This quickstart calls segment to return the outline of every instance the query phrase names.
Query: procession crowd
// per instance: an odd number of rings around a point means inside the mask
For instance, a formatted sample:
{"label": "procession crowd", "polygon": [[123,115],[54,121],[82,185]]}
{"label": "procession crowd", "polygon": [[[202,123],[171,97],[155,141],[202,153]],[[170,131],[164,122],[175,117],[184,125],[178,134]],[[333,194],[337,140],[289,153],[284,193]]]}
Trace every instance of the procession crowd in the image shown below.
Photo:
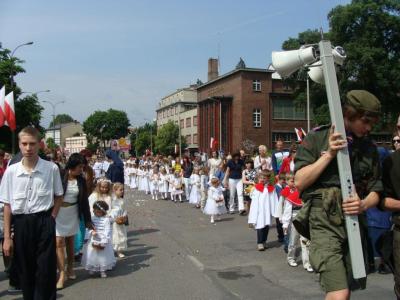
{"label": "procession crowd", "polygon": [[[314,129],[300,142],[293,142],[287,150],[279,139],[270,152],[265,145],[259,145],[257,155],[241,150],[225,156],[223,152],[212,151],[210,157],[205,153],[177,157],[148,154],[123,160],[115,146],[103,154],[92,155],[88,150],[73,154],[67,159],[56,155],[49,161],[38,156],[39,134],[35,128],[24,128],[19,135],[20,155],[8,160],[4,158],[4,152],[0,152],[0,200],[4,205],[4,224],[2,230],[3,257],[9,277],[11,292],[22,288],[24,299],[56,299],[56,289],[62,289],[66,280],[75,280],[74,260],[79,259],[83,267],[92,274],[98,273],[103,278],[107,277],[107,271],[115,267],[117,258],[122,258],[127,247],[127,228],[129,217],[125,208],[124,189],[137,190],[157,201],[186,202],[210,217],[210,222],[214,227],[225,214],[238,214],[255,232],[255,250],[267,251],[270,227],[275,224],[278,239],[283,249],[282,258],[291,267],[297,267],[301,263],[306,272],[319,272],[321,285],[326,293],[326,299],[349,299],[351,289],[365,288],[365,284],[351,280],[343,214],[359,215],[361,226],[366,233],[363,240],[368,272],[389,273],[391,269],[395,275],[395,292],[399,295],[399,268],[392,268],[399,264],[398,238],[399,212],[398,168],[400,151],[400,117],[393,139],[393,151],[374,145],[368,136],[380,110],[379,100],[366,91],[353,91],[348,94],[344,110],[345,122],[349,135],[344,138],[329,125]],[[341,200],[340,184],[335,154],[345,147],[349,148],[355,191],[349,199]],[[387,260],[378,246],[381,237],[390,232],[394,223],[393,261]],[[297,225],[305,215],[309,227],[306,231]]]}

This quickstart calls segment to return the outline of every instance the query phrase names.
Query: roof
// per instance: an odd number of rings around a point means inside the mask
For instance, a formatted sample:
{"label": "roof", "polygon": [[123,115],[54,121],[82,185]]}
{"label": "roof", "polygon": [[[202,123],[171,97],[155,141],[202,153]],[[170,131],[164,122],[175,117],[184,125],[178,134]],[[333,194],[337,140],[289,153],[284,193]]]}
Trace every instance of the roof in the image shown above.
{"label": "roof", "polygon": [[241,72],[251,72],[270,73],[274,73],[275,71],[267,69],[255,68],[237,68],[239,69],[235,69],[216,78],[203,84],[196,88],[197,90],[202,88],[208,85],[223,79],[228,77],[234,74]]}
{"label": "roof", "polygon": [[156,108],[156,112],[164,110],[164,109],[176,106],[180,104],[184,105],[197,106],[198,104],[197,100],[196,102],[179,101],[175,102],[174,102],[165,106],[161,107],[157,109]]}
{"label": "roof", "polygon": [[70,123],[57,124],[56,126],[52,127],[46,129],[46,131],[54,130],[58,130],[62,128],[68,127],[73,125],[77,125],[82,126],[79,122],[68,122]]}

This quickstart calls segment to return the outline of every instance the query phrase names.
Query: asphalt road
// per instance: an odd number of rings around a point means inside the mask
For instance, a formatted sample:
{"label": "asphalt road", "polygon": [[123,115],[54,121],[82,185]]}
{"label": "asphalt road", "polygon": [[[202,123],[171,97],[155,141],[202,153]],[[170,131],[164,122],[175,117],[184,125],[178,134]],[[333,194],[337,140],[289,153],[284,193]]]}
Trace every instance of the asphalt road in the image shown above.
{"label": "asphalt road", "polygon": [[[77,262],[76,267],[77,279],[68,281],[65,288],[58,292],[58,299],[221,299],[321,299],[325,296],[319,287],[317,274],[308,274],[300,264],[296,269],[287,265],[282,247],[276,240],[276,229],[270,229],[268,248],[264,253],[256,251],[256,232],[247,226],[247,219],[236,214],[224,216],[222,220],[214,225],[209,222],[209,217],[187,203],[175,203],[163,200],[156,201],[142,193],[127,191],[126,200],[130,221],[128,232],[129,248],[126,252],[126,257],[118,260],[116,268],[108,273],[108,278],[91,277]],[[368,278],[368,285],[366,290],[353,293],[352,299],[394,299],[392,275],[371,274]],[[8,283],[3,271],[0,275],[0,299],[22,299],[21,295],[11,295],[6,292]],[[5,268],[0,264],[0,271]]]}

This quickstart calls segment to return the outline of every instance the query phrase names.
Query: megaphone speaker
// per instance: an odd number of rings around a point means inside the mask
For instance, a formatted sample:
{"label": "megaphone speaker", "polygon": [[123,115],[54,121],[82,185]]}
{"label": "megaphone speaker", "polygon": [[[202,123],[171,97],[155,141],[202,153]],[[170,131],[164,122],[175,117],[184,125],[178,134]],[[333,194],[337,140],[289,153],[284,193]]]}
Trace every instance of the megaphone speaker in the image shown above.
{"label": "megaphone speaker", "polygon": [[276,51],[272,52],[272,64],[275,69],[279,74],[280,76],[285,77],[289,76],[303,66],[309,64],[313,62],[317,59],[316,56],[315,49],[312,47],[308,47],[306,48],[301,48],[297,50],[283,51]]}
{"label": "megaphone speaker", "polygon": [[324,79],[323,70],[321,62],[316,62],[311,65],[308,72],[308,76],[309,76],[311,80],[319,84],[324,85]]}

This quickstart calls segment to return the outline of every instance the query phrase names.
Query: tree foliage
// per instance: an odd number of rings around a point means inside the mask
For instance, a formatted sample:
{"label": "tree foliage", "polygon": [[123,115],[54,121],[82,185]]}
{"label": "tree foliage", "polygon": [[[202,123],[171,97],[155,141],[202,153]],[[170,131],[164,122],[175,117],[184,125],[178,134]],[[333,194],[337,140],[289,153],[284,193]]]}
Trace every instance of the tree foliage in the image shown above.
{"label": "tree foliage", "polygon": [[55,142],[53,138],[52,137],[48,137],[50,138],[47,138],[46,143],[47,148],[53,150],[55,150],[58,146]]}
{"label": "tree foliage", "polygon": [[[138,127],[131,135],[131,142],[132,152],[137,155],[142,155],[144,154],[146,150],[150,150],[152,145],[153,147],[153,152],[154,150],[154,145],[155,139],[157,132],[157,127],[155,122],[151,123],[147,123],[142,126]],[[151,132],[152,136],[149,136]]]}
{"label": "tree foliage", "polygon": [[59,115],[55,116],[54,123],[53,125],[53,121],[51,121],[49,126],[51,129],[55,125],[63,124],[73,122],[75,121],[70,115],[66,114],[57,114]]}
{"label": "tree foliage", "polygon": [[[397,116],[400,111],[399,99],[400,81],[400,2],[391,0],[353,0],[349,5],[340,5],[331,10],[328,16],[330,31],[324,34],[324,38],[330,39],[334,46],[339,45],[346,49],[347,58],[343,66],[339,69],[338,76],[339,85],[342,96],[352,89],[365,89],[376,95],[382,102],[383,115],[382,122],[391,123]],[[324,87],[310,81],[310,97],[314,114],[314,122],[321,124],[329,121],[329,113],[326,94]],[[307,30],[298,34],[298,38],[290,38],[283,42],[282,48],[286,50],[297,49],[303,44],[310,44],[319,42],[321,38],[318,30]],[[289,84],[296,87],[296,101],[305,102],[306,98],[305,89],[305,70],[300,70],[287,80]],[[382,123],[381,127],[386,125]]]}
{"label": "tree foliage", "polygon": [[[170,121],[164,125],[158,130],[157,135],[155,140],[155,144],[157,152],[161,154],[166,155],[174,154],[175,150],[175,145],[179,145],[179,127],[172,121]],[[182,148],[186,148],[185,138],[181,137],[182,144]]]}
{"label": "tree foliage", "polygon": [[129,120],[125,112],[112,109],[107,110],[109,111],[96,111],[91,115],[87,119],[83,124],[83,131],[86,133],[89,143],[94,144],[95,140],[104,142],[108,140],[124,137],[128,134]]}
{"label": "tree foliage", "polygon": [[[14,93],[14,101],[17,124],[16,133],[17,133],[23,128],[27,126],[36,126],[42,133],[44,129],[40,125],[41,115],[43,108],[40,104],[36,95],[30,95],[20,99],[21,91],[14,80],[13,84],[11,84],[11,75],[14,77],[21,73],[25,72],[21,65],[24,62],[16,57],[10,57],[10,50],[6,49],[0,49],[0,88],[5,86],[6,94],[10,93],[12,90]],[[0,147],[7,151],[11,151],[12,141],[12,134],[10,130],[7,126],[0,127]],[[13,137],[15,138],[15,144],[17,134]]]}

